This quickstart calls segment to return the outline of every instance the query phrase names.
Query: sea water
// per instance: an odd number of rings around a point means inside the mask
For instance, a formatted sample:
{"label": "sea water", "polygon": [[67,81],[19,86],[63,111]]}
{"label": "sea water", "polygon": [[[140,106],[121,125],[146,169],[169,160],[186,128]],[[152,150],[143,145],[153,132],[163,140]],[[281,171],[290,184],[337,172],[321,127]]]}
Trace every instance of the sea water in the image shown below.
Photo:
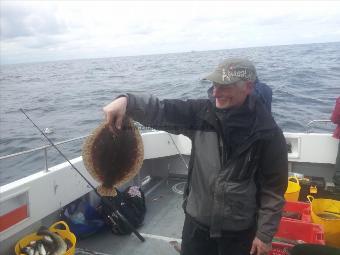
{"label": "sea water", "polygon": [[[160,98],[206,98],[206,91],[212,84],[201,79],[213,70],[219,62],[228,57],[247,57],[255,63],[259,79],[269,85],[273,91],[272,113],[275,119],[284,132],[305,132],[309,121],[315,119],[329,119],[336,99],[340,94],[340,43],[279,46],[236,49],[156,55],[77,60],[9,65],[1,66],[0,79],[0,127],[1,135],[0,152],[1,156],[26,150],[47,144],[47,142],[18,109],[24,108],[29,115],[47,134],[55,142],[82,136],[89,134],[105,118],[101,108],[110,102],[118,95],[125,92],[154,94]],[[4,184],[31,174],[45,168],[44,153],[40,151],[0,161],[0,185]],[[82,139],[79,141],[59,146],[68,158],[80,156]],[[64,160],[51,148],[47,150],[49,167]],[[334,125],[330,124],[315,126],[312,130],[316,132],[332,132]]]}

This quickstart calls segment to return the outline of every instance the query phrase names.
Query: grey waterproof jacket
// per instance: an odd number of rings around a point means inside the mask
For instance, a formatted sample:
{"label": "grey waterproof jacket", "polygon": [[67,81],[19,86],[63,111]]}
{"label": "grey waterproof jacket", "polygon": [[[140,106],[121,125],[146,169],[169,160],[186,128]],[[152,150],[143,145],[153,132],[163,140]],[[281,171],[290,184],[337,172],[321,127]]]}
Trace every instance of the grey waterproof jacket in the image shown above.
{"label": "grey waterproof jacket", "polygon": [[[127,115],[146,126],[176,134],[184,134],[192,140],[192,149],[188,172],[188,182],[184,198],[184,210],[197,221],[209,228],[211,237],[220,237],[223,231],[240,231],[256,226],[256,236],[264,242],[270,242],[277,230],[284,202],[283,196],[287,186],[288,165],[286,143],[283,135],[270,114],[265,107],[255,95],[250,95],[240,111],[219,112],[210,99],[182,100],[174,99],[162,100],[150,95],[143,95],[127,94],[128,100]],[[229,126],[232,131],[230,140],[226,139],[226,134],[224,126]],[[246,132],[238,137],[246,125]],[[229,142],[236,145],[229,147]]]}

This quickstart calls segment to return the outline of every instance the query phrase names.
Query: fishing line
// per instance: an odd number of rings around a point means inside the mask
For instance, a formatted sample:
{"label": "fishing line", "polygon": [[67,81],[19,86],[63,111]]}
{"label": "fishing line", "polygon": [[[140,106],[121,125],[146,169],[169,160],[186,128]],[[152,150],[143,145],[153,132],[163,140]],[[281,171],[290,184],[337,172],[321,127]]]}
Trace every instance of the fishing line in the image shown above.
{"label": "fishing line", "polygon": [[168,132],[168,134],[174,145],[179,155],[183,162],[186,167],[187,170],[188,168],[188,166],[183,156],[174,140],[170,134]]}
{"label": "fishing line", "polygon": [[[184,158],[178,147],[173,138],[171,135],[171,134],[168,133],[168,134],[174,145],[179,155],[187,170],[188,170],[188,166],[187,163]],[[185,189],[184,187],[183,191],[179,189],[178,190],[178,186],[184,184],[185,187],[186,182],[180,182],[172,186],[173,193],[174,192],[178,194],[183,195],[184,193],[184,189]]]}
{"label": "fishing line", "polygon": [[98,192],[96,189],[86,178],[70,161],[58,148],[50,139],[33,121],[26,113],[21,107],[20,110],[26,117],[39,131],[48,141],[60,154],[71,166],[87,183],[94,191],[97,196],[101,199],[105,206],[109,207],[114,213],[117,217],[121,219],[132,232],[143,242],[145,241],[144,237],[140,235],[140,234],[129,222],[125,217],[125,216],[120,213],[111,203],[106,197],[102,197]]}

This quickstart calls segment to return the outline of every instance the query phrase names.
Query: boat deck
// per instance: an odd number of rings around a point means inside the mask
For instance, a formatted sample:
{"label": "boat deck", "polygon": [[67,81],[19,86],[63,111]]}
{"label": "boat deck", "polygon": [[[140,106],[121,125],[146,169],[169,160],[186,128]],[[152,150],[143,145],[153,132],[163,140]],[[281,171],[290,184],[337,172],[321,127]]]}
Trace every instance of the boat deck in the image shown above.
{"label": "boat deck", "polygon": [[182,195],[173,190],[174,185],[178,184],[178,190],[183,190],[184,183],[184,179],[166,179],[158,184],[158,186],[146,192],[146,202],[147,210],[143,226],[138,229],[141,234],[145,238],[145,242],[142,242],[133,234],[126,236],[120,236],[112,234],[109,230],[98,233],[86,239],[77,242],[77,250],[76,254],[93,254],[102,255],[106,254],[125,255],[155,254],[172,255],[179,254],[169,242],[174,241],[180,242],[184,217],[184,213],[182,207]]}

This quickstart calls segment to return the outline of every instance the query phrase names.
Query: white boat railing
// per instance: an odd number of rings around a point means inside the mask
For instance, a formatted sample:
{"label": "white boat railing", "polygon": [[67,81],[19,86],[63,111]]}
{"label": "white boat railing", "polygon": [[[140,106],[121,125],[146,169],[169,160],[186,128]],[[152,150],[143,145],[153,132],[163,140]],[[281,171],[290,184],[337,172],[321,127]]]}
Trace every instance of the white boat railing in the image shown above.
{"label": "white boat railing", "polygon": [[[53,146],[49,144],[46,145],[27,150],[2,156],[0,156],[0,161],[2,160],[9,159],[15,157],[24,155],[30,153],[40,151],[44,151],[44,158],[45,166],[45,170],[48,171],[48,161],[47,150]],[[76,141],[78,141],[88,137],[89,135],[85,135],[83,136],[82,136],[66,140],[54,143],[57,147],[57,145],[61,145]],[[144,131],[144,133],[157,132],[157,130],[151,129],[145,129],[142,125],[138,124],[136,125],[142,134]]]}
{"label": "white boat railing", "polygon": [[[48,161],[47,150],[54,146],[47,144],[49,145],[46,145],[31,149],[11,154],[3,156],[0,156],[0,161],[3,160],[12,158],[34,152],[40,151],[44,151],[44,153],[45,171],[49,171],[48,165]],[[306,132],[307,134],[311,132],[311,127],[316,124],[323,123],[327,123],[325,124],[332,122],[329,120],[319,119],[317,120],[313,120],[307,123],[306,128]],[[82,136],[62,141],[58,142],[55,143],[56,146],[61,145],[81,140],[88,137],[90,135],[84,135],[86,136]],[[144,127],[140,124],[136,126],[140,129],[141,133],[150,133],[156,132],[158,130],[149,129],[145,132]]]}
{"label": "white boat railing", "polygon": [[[3,156],[0,157],[0,161],[3,160],[19,156],[30,153],[38,151],[44,151],[45,170],[48,171],[48,161],[47,150],[52,147],[54,146],[50,145],[45,145],[39,147],[23,151],[16,153],[11,154]],[[88,137],[90,135],[85,135],[87,136],[82,136],[70,139],[55,143],[56,146],[80,140]]]}

